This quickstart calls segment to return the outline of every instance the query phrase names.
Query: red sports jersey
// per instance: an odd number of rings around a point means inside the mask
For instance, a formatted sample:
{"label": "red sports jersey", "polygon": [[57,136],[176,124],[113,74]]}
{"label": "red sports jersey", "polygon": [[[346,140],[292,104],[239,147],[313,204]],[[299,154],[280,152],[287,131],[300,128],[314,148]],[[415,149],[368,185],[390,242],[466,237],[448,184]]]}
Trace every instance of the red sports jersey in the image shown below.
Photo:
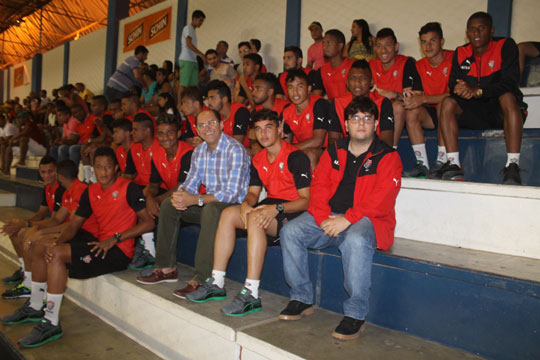
{"label": "red sports jersey", "polygon": [[408,57],[398,54],[392,67],[387,70],[383,70],[381,59],[375,59],[369,62],[374,82],[377,88],[391,91],[395,91],[399,93],[403,93],[403,79],[405,63],[407,62]]}
{"label": "red sports jersey", "polygon": [[117,159],[121,172],[124,173],[126,166],[128,151],[121,145],[115,149]]}
{"label": "red sports jersey", "polygon": [[59,186],[59,182],[55,182],[53,186],[48,185],[48,183],[45,187],[45,198],[47,205],[48,208],[51,214],[54,210],[55,199],[54,197],[55,193]]}
{"label": "red sports jersey", "polygon": [[[116,181],[110,188],[103,190],[100,183],[91,184],[88,188],[89,199],[93,214],[95,215],[99,226],[99,231],[97,237],[100,242],[112,237],[116,233],[121,233],[134,227],[137,223],[137,215],[127,202],[127,189],[130,181],[119,177]],[[134,238],[119,242],[117,245],[124,254],[130,258],[133,258],[134,248]]]}
{"label": "red sports jersey", "polygon": [[[253,156],[252,162],[257,172],[260,179],[268,193],[268,198],[282,199],[289,201],[297,200],[299,197],[294,178],[288,167],[288,158],[291,153],[300,150],[282,139],[281,149],[278,155],[271,164],[268,160],[267,151],[268,150],[264,149]],[[307,173],[306,178],[310,175]]]}
{"label": "red sports jersey", "polygon": [[[285,97],[290,100],[287,88],[286,79],[288,72],[284,71],[279,76],[279,81]],[[301,68],[307,76],[311,71],[312,69],[305,68]]]}
{"label": "red sports jersey", "polygon": [[92,114],[89,114],[84,121],[80,124],[79,123],[78,132],[80,136],[80,143],[85,145],[90,138],[95,128],[95,119],[98,117]]}
{"label": "red sports jersey", "polygon": [[[80,180],[76,179],[70,187],[70,188],[65,191],[62,197],[62,207],[66,208],[69,212],[69,214],[65,221],[68,222],[73,211],[77,210],[82,193],[87,189],[88,185],[84,184]],[[95,216],[91,215],[88,219],[85,220],[81,228],[95,236],[97,236],[99,230],[97,221]]]}
{"label": "red sports jersey", "polygon": [[353,62],[353,60],[349,58],[345,58],[341,65],[334,69],[329,62],[321,66],[320,71],[321,77],[328,99],[332,99],[341,96],[345,95],[347,91],[347,79],[349,70]]}
{"label": "red sports jersey", "polygon": [[134,182],[139,185],[144,186],[148,185],[151,172],[151,159],[153,151],[160,146],[155,138],[154,141],[147,149],[143,149],[142,143],[132,143],[130,150],[131,155],[137,174]]}
{"label": "red sports jersey", "polygon": [[[137,114],[142,113],[148,116],[152,121],[154,125],[154,137],[156,137],[157,131],[157,124],[155,119],[150,113],[145,110],[141,108],[137,111],[136,115]],[[134,121],[134,117],[132,117],[128,115],[124,117],[132,122]]]}
{"label": "red sports jersey", "polygon": [[430,65],[428,58],[425,57],[415,63],[421,79],[425,95],[438,95],[450,92],[449,91],[448,84],[452,65],[452,59],[455,51],[444,50],[444,59],[442,63],[435,68]]}
{"label": "red sports jersey", "polygon": [[[353,95],[349,92],[344,96],[337,98],[333,100],[336,112],[338,116],[340,122],[343,138],[348,136],[345,126],[345,109],[353,99]],[[382,112],[382,103],[385,98],[376,91],[369,91],[369,98],[374,101],[377,106],[379,113],[379,118],[381,118]],[[379,125],[376,131],[378,136],[380,136],[381,126],[380,127],[381,121],[379,121]]]}
{"label": "red sports jersey", "polygon": [[181,161],[183,156],[188,152],[194,148],[184,141],[178,141],[178,148],[175,156],[171,161],[167,160],[166,150],[162,146],[158,146],[152,153],[152,160],[155,167],[159,173],[163,182],[162,181],[161,187],[167,190],[178,187],[178,175],[181,170]]}
{"label": "red sports jersey", "polygon": [[223,132],[228,135],[232,137],[235,133],[234,128],[235,125],[240,126],[247,126],[243,143],[245,147],[249,148],[250,144],[249,139],[247,135],[249,131],[249,125],[241,124],[235,124],[235,118],[236,114],[239,109],[244,108],[249,112],[246,106],[240,103],[234,102],[231,105],[231,110],[228,118],[223,121],[223,116],[221,116],[224,126]]}
{"label": "red sports jersey", "polygon": [[[326,129],[327,113],[323,121],[325,126],[319,127],[319,122],[316,118],[317,114],[314,114],[314,104],[323,97],[312,94],[310,97],[308,105],[301,114],[297,114],[296,110],[296,106],[292,104],[284,109],[282,113],[282,117],[285,122],[290,128],[293,134],[293,143],[299,143],[313,137],[314,125],[315,129],[322,128]],[[327,139],[326,137],[323,147],[327,147]]]}
{"label": "red sports jersey", "polygon": [[[196,137],[199,135],[198,134],[196,126],[196,117],[192,115],[188,115],[187,118],[189,126],[189,130],[187,128],[185,133],[188,138],[192,137]],[[205,105],[204,104],[201,111],[208,110],[209,108]]]}

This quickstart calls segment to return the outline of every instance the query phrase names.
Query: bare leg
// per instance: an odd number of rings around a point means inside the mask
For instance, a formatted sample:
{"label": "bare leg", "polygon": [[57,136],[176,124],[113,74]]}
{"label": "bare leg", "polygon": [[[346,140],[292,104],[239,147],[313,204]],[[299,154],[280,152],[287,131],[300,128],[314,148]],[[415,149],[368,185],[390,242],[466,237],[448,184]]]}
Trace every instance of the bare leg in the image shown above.
{"label": "bare leg", "polygon": [[411,110],[406,110],[406,126],[408,134],[410,140],[412,145],[423,144],[425,143],[424,130],[422,129],[434,129],[435,126],[431,117],[426,109],[422,106],[421,106]]}
{"label": "bare leg", "polygon": [[533,44],[532,42],[524,42],[518,44],[519,55],[520,73],[520,79],[522,76],[527,56],[528,57],[538,57],[540,54],[537,48]]}
{"label": "bare leg", "polygon": [[66,265],[71,264],[71,247],[67,244],[57,245],[53,250],[53,256],[47,267],[47,271],[48,293],[55,294],[63,294],[67,285],[68,271]]}
{"label": "bare leg", "polygon": [[217,230],[216,235],[214,249],[214,262],[213,269],[221,271],[226,271],[229,260],[233,253],[236,239],[236,234],[234,230],[244,228],[243,224],[240,217],[240,206],[232,206],[223,210]]}
{"label": "bare leg", "polygon": [[247,256],[248,268],[247,277],[248,279],[259,280],[260,278],[265,259],[265,255],[267,248],[267,233],[273,236],[277,235],[277,222],[274,218],[266,230],[260,227],[256,219],[257,212],[251,212],[248,217],[248,252]]}
{"label": "bare leg", "polygon": [[518,104],[514,95],[510,93],[506,93],[499,97],[499,102],[503,112],[504,122],[504,130],[507,148],[507,152],[512,153],[519,153],[521,144],[523,123],[522,116]]}
{"label": "bare leg", "polygon": [[24,137],[20,138],[20,156],[19,160],[18,165],[25,165],[26,157],[27,156],[29,139],[28,137]]}
{"label": "bare leg", "polygon": [[394,141],[393,146],[398,146],[398,143],[405,125],[405,109],[403,103],[400,101],[396,101],[393,103],[394,121]]}
{"label": "bare leg", "polygon": [[462,110],[455,100],[450,97],[448,97],[443,100],[441,107],[441,111],[440,126],[443,140],[446,147],[447,153],[452,153],[458,151],[458,125],[457,118],[462,112]]}

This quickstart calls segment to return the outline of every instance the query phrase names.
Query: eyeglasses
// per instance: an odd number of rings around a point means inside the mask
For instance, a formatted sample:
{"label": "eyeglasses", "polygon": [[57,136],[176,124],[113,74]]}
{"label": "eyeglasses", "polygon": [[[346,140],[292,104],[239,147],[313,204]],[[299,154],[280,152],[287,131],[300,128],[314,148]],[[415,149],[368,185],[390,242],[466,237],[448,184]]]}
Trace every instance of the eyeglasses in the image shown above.
{"label": "eyeglasses", "polygon": [[367,124],[372,124],[374,121],[374,117],[370,115],[365,116],[361,116],[355,115],[348,119],[349,122],[354,124],[358,124],[362,123]]}
{"label": "eyeglasses", "polygon": [[197,128],[202,130],[209,126],[212,127],[213,127],[219,122],[216,120],[212,120],[205,123],[197,124]]}

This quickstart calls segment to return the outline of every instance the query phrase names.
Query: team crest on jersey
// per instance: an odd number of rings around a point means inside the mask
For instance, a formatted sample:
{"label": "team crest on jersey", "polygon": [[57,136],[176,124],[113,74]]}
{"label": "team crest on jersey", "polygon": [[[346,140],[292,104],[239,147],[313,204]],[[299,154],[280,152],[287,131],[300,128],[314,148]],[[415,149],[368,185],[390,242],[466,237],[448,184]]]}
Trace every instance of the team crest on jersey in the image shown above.
{"label": "team crest on jersey", "polygon": [[309,113],[305,116],[307,122],[310,123],[310,119],[311,117]]}
{"label": "team crest on jersey", "polygon": [[444,75],[446,76],[448,73],[448,67],[444,67],[443,72]]}
{"label": "team crest on jersey", "polygon": [[394,70],[393,75],[394,78],[397,78],[398,74],[398,71],[396,70]]}
{"label": "team crest on jersey", "polygon": [[88,255],[81,257],[80,260],[87,264],[89,264],[92,260],[92,259],[91,255]]}
{"label": "team crest on jersey", "polygon": [[113,199],[116,200],[117,196],[118,198],[119,193],[116,189],[112,194]]}
{"label": "team crest on jersey", "polygon": [[278,164],[280,170],[283,171],[284,167],[284,163],[282,162],[280,162],[279,165]]}
{"label": "team crest on jersey", "polygon": [[492,69],[493,69],[495,65],[495,61],[494,60],[490,60],[488,63],[488,66]]}
{"label": "team crest on jersey", "polygon": [[368,159],[364,164],[365,171],[368,171],[370,168],[372,164],[372,160],[370,159]]}

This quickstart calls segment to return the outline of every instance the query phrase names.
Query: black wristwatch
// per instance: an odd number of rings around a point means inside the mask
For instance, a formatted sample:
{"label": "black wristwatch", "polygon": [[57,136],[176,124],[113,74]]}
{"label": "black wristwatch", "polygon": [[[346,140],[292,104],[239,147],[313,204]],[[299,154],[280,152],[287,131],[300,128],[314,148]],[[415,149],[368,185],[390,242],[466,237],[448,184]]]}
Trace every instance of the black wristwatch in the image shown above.
{"label": "black wristwatch", "polygon": [[278,204],[277,203],[276,208],[279,214],[283,213],[284,209],[284,205],[282,204]]}
{"label": "black wristwatch", "polygon": [[121,238],[121,234],[119,233],[115,233],[113,236],[114,240],[115,238],[116,243],[118,243],[122,240],[120,240]]}

